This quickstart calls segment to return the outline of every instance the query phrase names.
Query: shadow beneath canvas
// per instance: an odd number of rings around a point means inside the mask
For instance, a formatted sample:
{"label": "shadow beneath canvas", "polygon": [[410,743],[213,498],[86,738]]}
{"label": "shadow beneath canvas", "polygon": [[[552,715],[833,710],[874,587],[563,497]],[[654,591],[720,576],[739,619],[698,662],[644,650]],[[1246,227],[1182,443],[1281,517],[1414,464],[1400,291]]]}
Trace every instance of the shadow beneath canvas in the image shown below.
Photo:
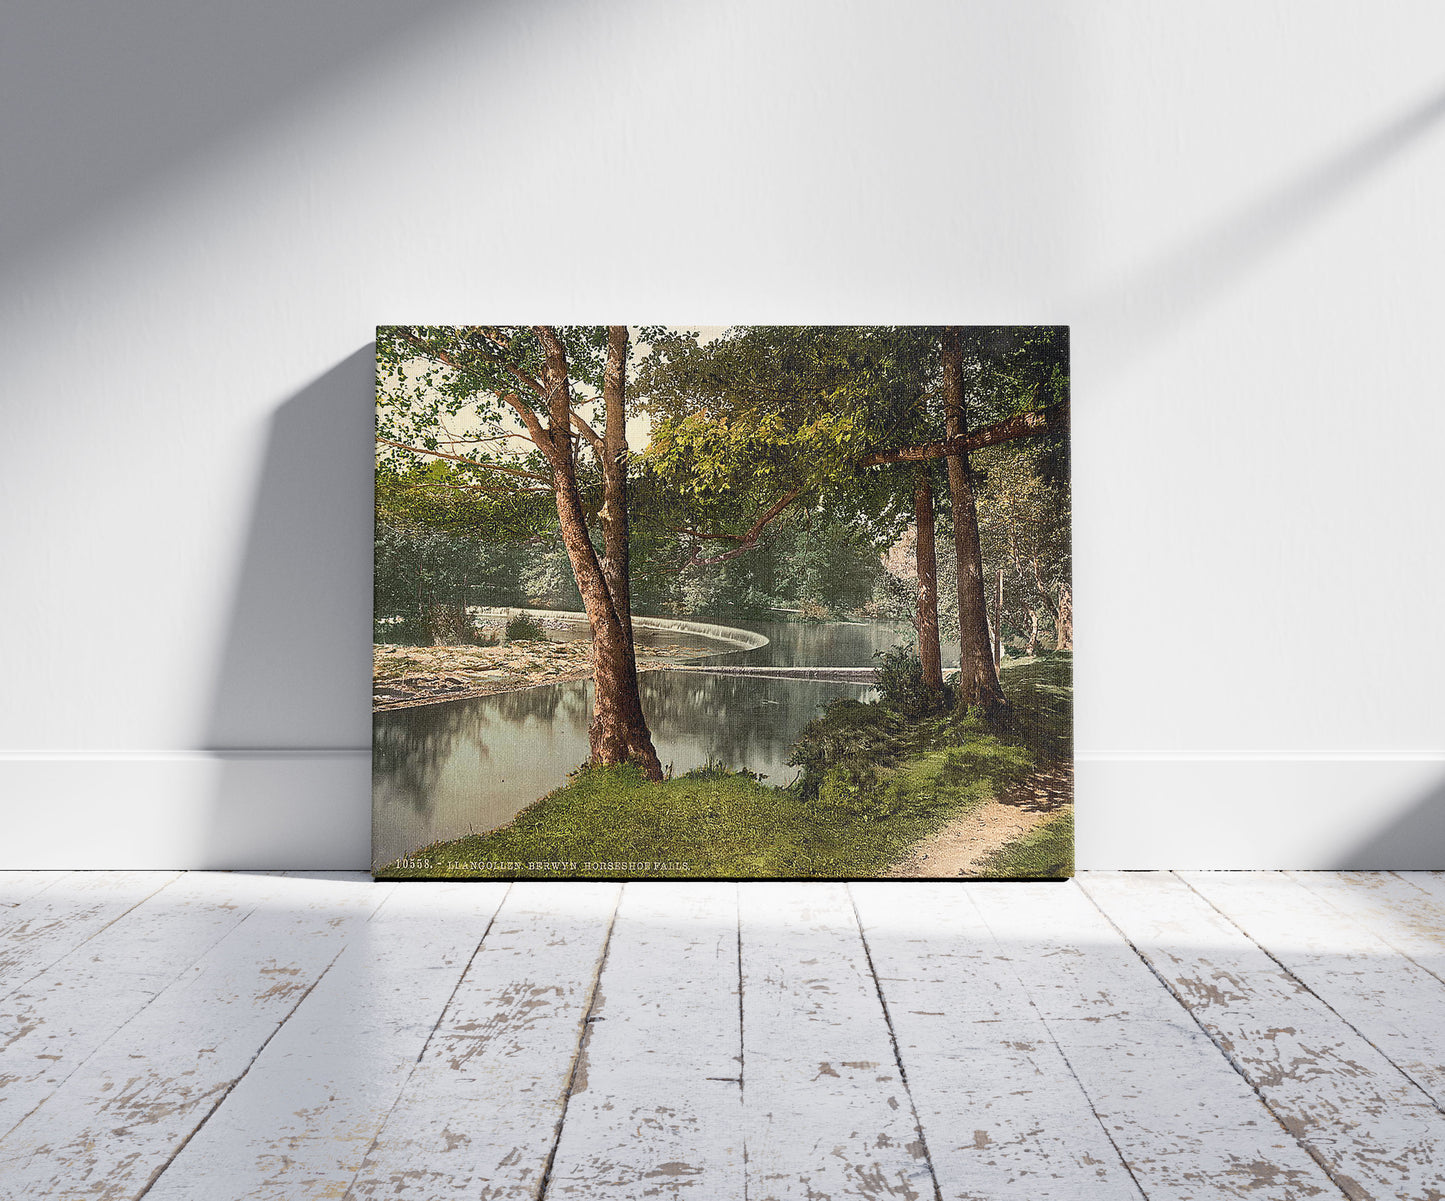
{"label": "shadow beneath canvas", "polygon": [[[207,867],[360,868],[368,862],[374,353],[370,343],[348,356],[280,406],[272,417],[200,745],[215,756],[217,776],[205,851]],[[296,846],[300,862],[276,854],[277,841]],[[317,847],[335,848],[317,860]]]}

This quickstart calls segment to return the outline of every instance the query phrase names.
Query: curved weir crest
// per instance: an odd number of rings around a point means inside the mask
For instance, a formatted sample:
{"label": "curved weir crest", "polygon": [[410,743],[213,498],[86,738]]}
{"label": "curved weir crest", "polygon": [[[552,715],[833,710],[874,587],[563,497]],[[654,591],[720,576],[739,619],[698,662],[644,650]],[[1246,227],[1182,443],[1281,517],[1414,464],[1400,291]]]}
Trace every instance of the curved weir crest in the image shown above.
{"label": "curved weir crest", "polygon": [[[634,615],[631,620],[634,628],[658,632],[685,633],[723,643],[731,647],[748,650],[759,649],[770,644],[770,639],[761,633],[731,626],[679,618],[646,617]],[[485,616],[510,617],[521,615],[537,618],[549,618],[587,624],[586,612],[522,608],[469,606],[469,611]]]}

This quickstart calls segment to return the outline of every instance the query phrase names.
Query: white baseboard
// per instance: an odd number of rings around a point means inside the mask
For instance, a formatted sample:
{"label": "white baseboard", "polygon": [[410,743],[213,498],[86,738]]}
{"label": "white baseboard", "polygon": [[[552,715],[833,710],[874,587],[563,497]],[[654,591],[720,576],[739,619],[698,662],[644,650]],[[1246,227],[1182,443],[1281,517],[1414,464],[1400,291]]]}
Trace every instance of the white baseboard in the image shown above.
{"label": "white baseboard", "polygon": [[1227,753],[1212,754],[1080,754],[1077,770],[1077,865],[1082,869],[1360,869],[1445,869],[1445,755],[1344,752],[1327,755],[1307,752]]}
{"label": "white baseboard", "polygon": [[[370,795],[369,751],[347,749],[198,752],[0,752],[0,868],[360,869],[369,865]],[[1433,753],[1094,753],[1081,754],[1078,766],[1078,862],[1080,869],[1445,869],[1445,755]]]}
{"label": "white baseboard", "polygon": [[345,749],[196,752],[9,752],[0,756],[0,868],[253,869],[365,869],[369,868],[370,751]]}

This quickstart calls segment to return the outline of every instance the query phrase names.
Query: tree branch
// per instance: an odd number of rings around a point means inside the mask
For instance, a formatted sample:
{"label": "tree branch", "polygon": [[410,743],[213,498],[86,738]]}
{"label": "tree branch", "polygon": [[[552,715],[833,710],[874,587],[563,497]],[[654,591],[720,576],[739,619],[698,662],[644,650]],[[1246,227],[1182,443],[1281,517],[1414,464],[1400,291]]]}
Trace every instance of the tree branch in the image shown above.
{"label": "tree branch", "polygon": [[[498,357],[490,354],[481,354],[486,361],[510,374],[526,388],[540,397],[545,397],[546,393],[541,383],[528,373]],[[477,333],[502,350],[508,349],[511,343],[490,327],[467,327],[468,331]]]}
{"label": "tree branch", "polygon": [[[466,369],[448,350],[431,346],[403,327],[397,327],[403,340],[419,350],[423,355],[463,373]],[[540,446],[541,427],[531,409],[522,403],[519,396],[514,393],[497,393],[498,397],[516,411],[526,427],[532,440]],[[488,357],[488,361],[500,368],[506,370],[545,400],[545,391],[539,383],[526,374],[496,359]]]}
{"label": "tree branch", "polygon": [[916,462],[948,457],[1028,436],[1044,433],[1065,425],[1069,417],[1069,401],[1064,401],[1043,409],[1017,415],[966,434],[957,435],[937,441],[870,453],[858,461],[860,467],[903,462]]}
{"label": "tree branch", "polygon": [[526,495],[530,494],[545,495],[551,494],[551,488],[529,488],[519,487],[502,489],[481,484],[457,484],[439,481],[403,483],[401,486],[408,489],[433,488],[443,488],[456,491],[485,493],[489,495],[504,496]]}
{"label": "tree branch", "polygon": [[685,529],[674,531],[682,534],[704,540],[724,540],[738,542],[737,547],[719,556],[701,559],[696,554],[684,565],[684,569],[693,566],[704,566],[722,562],[740,555],[756,545],[765,527],[799,498],[807,489],[807,485],[800,484],[791,489],[781,497],[760,516],[747,531],[741,534],[706,534],[700,531]]}
{"label": "tree branch", "polygon": [[496,464],[480,462],[464,457],[437,450],[432,450],[405,444],[377,435],[376,442],[414,453],[455,461],[474,468],[496,471],[546,484],[552,483],[548,477],[518,468]]}
{"label": "tree branch", "polygon": [[572,423],[595,450],[601,451],[603,447],[603,439],[581,415],[574,411],[571,415]]}
{"label": "tree branch", "polygon": [[548,386],[543,398],[549,404],[549,429],[555,453],[570,460],[572,455],[570,427],[574,415],[571,396],[568,362],[564,345],[552,327],[539,325],[532,328],[542,344],[546,357]]}

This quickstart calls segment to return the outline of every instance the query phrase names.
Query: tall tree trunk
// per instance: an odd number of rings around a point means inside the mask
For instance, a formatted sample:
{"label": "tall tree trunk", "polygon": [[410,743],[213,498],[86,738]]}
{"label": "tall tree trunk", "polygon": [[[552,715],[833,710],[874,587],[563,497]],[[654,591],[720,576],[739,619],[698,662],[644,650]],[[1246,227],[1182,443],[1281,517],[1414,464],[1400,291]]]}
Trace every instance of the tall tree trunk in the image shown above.
{"label": "tall tree trunk", "polygon": [[1056,621],[1056,650],[1073,651],[1073,626],[1071,588],[1068,584],[1061,586]]}
{"label": "tall tree trunk", "polygon": [[592,763],[600,766],[635,761],[649,779],[660,780],[663,774],[641,706],[634,650],[588,532],[585,512],[577,484],[570,423],[570,388],[565,353],[559,340],[548,330],[538,330],[547,351],[546,384],[553,401],[549,444],[544,449],[552,468],[560,528],[591,629],[594,678],[594,713],[588,729]]}
{"label": "tall tree trunk", "polygon": [[[960,670],[958,680],[958,704],[979,707],[990,717],[1002,717],[1009,708],[998,679],[990,647],[981,550],[971,474],[966,455],[947,456],[957,564],[958,610],[960,645]],[[959,327],[945,327],[942,335],[941,354],[947,437],[961,436],[965,431],[962,336]]]}
{"label": "tall tree trunk", "polygon": [[602,570],[617,613],[625,631],[634,673],[635,663],[630,593],[630,557],[628,501],[628,469],[629,449],[626,437],[625,385],[629,340],[627,326],[610,326],[603,390],[605,411],[601,453],[604,494],[604,503],[598,514],[603,536]]}
{"label": "tall tree trunk", "polygon": [[943,687],[937,595],[937,568],[934,526],[935,522],[932,486],[927,466],[921,463],[915,470],[915,514],[917,526],[916,555],[918,590],[916,626],[925,687],[941,695]]}
{"label": "tall tree trunk", "polygon": [[1031,625],[1026,654],[1031,657],[1037,654],[1039,647],[1039,631],[1040,613],[1038,607],[1030,606],[1030,615]]}

